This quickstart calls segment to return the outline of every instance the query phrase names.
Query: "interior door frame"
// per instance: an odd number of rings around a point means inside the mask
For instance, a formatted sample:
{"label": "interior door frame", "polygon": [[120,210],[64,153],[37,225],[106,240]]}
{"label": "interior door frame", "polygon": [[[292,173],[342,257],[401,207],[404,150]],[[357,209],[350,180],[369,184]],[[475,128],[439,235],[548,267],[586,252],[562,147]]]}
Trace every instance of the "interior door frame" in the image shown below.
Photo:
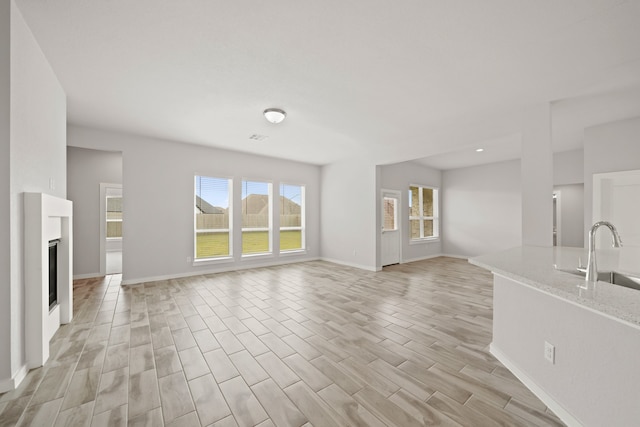
{"label": "interior door frame", "polygon": [[562,246],[562,203],[561,190],[557,189],[553,189],[553,195],[555,199],[555,204],[556,226],[556,246]]}
{"label": "interior door frame", "polygon": [[607,205],[603,199],[605,188],[613,185],[612,181],[618,181],[618,183],[628,181],[632,181],[640,177],[640,170],[629,170],[625,171],[620,171],[604,173],[599,173],[593,174],[593,183],[592,214],[592,224],[600,220],[609,213],[605,208]]}
{"label": "interior door frame", "polygon": [[99,271],[100,276],[106,276],[106,197],[108,188],[116,188],[122,190],[122,184],[110,183],[100,183],[100,246],[100,273]]}
{"label": "interior door frame", "polygon": [[[597,221],[606,220],[611,221],[611,199],[612,188],[617,185],[636,185],[640,178],[640,169],[634,170],[619,171],[593,174],[592,199],[592,215],[591,224],[587,224],[589,227]],[[596,237],[597,247],[606,247],[609,237],[604,233],[599,233]],[[620,224],[615,224],[620,229]],[[623,234],[622,239],[625,239]]]}
{"label": "interior door frame", "polygon": [[[385,195],[391,195],[398,200],[398,204],[396,208],[396,213],[397,215],[396,222],[398,237],[398,260],[399,264],[403,264],[402,251],[403,240],[402,233],[402,215],[403,217],[402,208],[402,192],[398,190],[385,189],[381,189],[381,194],[380,198],[381,202],[379,207],[381,214],[380,239],[382,245],[382,241],[384,232],[384,201]],[[384,264],[381,258],[381,266],[384,267]]]}

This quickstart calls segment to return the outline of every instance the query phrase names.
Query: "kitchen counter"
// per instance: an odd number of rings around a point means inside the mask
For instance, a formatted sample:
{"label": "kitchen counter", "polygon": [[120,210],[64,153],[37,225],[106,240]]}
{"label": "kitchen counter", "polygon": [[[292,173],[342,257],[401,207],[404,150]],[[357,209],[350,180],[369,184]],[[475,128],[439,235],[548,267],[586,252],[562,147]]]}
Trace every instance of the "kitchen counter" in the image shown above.
{"label": "kitchen counter", "polygon": [[[589,284],[581,277],[555,269],[573,270],[578,266],[587,264],[587,249],[562,247],[549,248],[541,247],[525,246],[469,259],[470,263],[491,271],[495,274],[512,279],[548,294],[561,298],[567,301],[633,325],[640,328],[640,291],[604,282]],[[640,271],[618,268],[618,255],[615,249],[596,251],[599,272],[614,270],[640,277]]]}
{"label": "kitchen counter", "polygon": [[[581,277],[555,268],[571,270],[587,263],[587,250],[575,248],[520,247],[471,259],[471,263],[492,271],[494,276],[493,299],[493,334],[490,351],[501,362],[569,426],[637,426],[640,418],[640,370],[637,365],[640,352],[640,291],[602,282],[589,284]],[[599,271],[615,271],[636,275],[638,257],[608,249],[596,252]]]}

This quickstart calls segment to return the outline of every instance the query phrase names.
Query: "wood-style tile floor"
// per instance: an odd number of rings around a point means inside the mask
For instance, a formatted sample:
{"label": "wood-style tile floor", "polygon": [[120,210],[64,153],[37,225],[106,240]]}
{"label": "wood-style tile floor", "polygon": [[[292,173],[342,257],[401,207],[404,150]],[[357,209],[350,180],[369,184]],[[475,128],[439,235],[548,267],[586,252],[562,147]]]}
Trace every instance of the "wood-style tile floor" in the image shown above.
{"label": "wood-style tile floor", "polygon": [[492,280],[490,274],[459,259],[440,258],[390,267],[377,274],[320,261],[127,286],[120,286],[120,275],[74,282],[75,317],[72,323],[61,328],[51,341],[51,358],[44,367],[31,371],[18,389],[0,396],[0,425],[65,426],[323,426],[474,426],[563,425],[540,401],[487,352],[492,330]]}

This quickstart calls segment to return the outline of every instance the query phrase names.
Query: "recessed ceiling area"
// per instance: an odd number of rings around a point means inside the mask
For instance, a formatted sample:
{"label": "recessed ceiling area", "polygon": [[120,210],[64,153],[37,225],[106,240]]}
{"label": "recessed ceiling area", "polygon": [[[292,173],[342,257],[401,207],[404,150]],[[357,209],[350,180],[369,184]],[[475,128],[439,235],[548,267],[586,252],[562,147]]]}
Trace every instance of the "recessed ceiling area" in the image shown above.
{"label": "recessed ceiling area", "polygon": [[[321,165],[356,156],[381,164],[428,158],[420,162],[442,169],[471,164],[475,161],[511,158],[519,150],[520,110],[537,103],[553,103],[553,141],[556,152],[577,147],[584,126],[640,115],[640,2],[623,0],[515,1],[493,0],[411,1],[394,4],[379,0],[363,2],[274,0],[270,1],[139,0],[135,1],[15,0],[68,95],[68,119],[70,123],[202,145],[255,153]],[[287,119],[275,126],[265,120],[262,111],[275,105],[287,111]],[[466,154],[467,148],[482,146],[486,152]],[[269,136],[258,144],[251,135]]]}

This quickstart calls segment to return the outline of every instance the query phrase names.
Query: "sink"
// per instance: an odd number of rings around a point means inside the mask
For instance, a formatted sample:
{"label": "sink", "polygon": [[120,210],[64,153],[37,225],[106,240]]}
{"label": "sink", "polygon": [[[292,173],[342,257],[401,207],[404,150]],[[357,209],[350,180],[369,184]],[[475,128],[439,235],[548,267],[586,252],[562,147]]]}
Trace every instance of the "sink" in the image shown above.
{"label": "sink", "polygon": [[[601,281],[633,289],[640,290],[640,277],[632,276],[613,271],[609,272],[598,272],[598,281]],[[586,269],[581,268],[577,268],[573,270],[561,269],[556,270],[563,272],[573,274],[579,276],[583,278],[586,276]]]}

